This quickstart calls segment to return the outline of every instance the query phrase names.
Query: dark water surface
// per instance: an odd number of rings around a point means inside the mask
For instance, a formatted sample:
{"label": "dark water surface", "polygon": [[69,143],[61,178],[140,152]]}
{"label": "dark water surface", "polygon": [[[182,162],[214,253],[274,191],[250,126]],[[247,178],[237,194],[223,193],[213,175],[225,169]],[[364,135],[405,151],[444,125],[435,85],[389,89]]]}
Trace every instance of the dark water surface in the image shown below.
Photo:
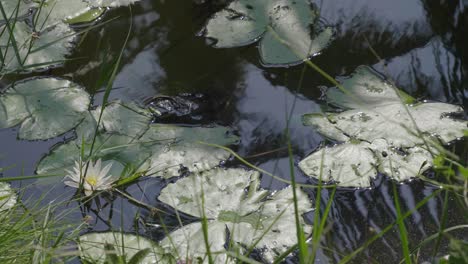
{"label": "dark water surface", "polygon": [[[86,35],[71,57],[77,58],[63,67],[38,74],[67,77],[82,85],[92,92],[103,88],[99,82],[102,64],[109,63],[117,57],[132,20],[133,27],[130,40],[124,52],[123,64],[117,76],[111,98],[144,103],[156,96],[169,96],[159,106],[174,106],[178,101],[170,97],[177,96],[198,102],[201,109],[195,113],[167,111],[165,122],[199,124],[216,123],[234,128],[242,140],[235,150],[259,167],[289,179],[289,163],[284,140],[287,114],[295,101],[290,127],[295,161],[297,162],[320,146],[324,139],[311,128],[303,126],[299,120],[302,114],[320,111],[322,87],[331,85],[321,76],[308,67],[303,82],[298,82],[304,65],[287,68],[265,68],[261,65],[255,45],[230,49],[215,49],[202,37],[197,36],[207,19],[223,6],[221,1],[205,1],[201,5],[189,0],[143,0],[131,8],[132,17],[128,8],[113,9],[106,13],[104,19],[119,17],[102,28],[95,29]],[[315,0],[315,4],[320,7],[324,20],[337,28],[336,40],[313,61],[332,76],[349,75],[358,65],[371,65],[407,92],[418,99],[439,101],[462,105],[467,109],[468,85],[468,1],[436,0]],[[317,263],[333,263],[354,250],[395,220],[396,213],[393,197],[392,182],[380,175],[372,189],[350,190],[339,190],[332,207],[325,236]],[[157,228],[160,219],[144,208],[138,208],[122,197],[108,197],[113,203],[102,199],[102,212],[76,211],[73,215],[79,218],[86,214],[94,216],[93,230],[106,230],[123,226],[127,231],[136,232],[159,239],[163,231]],[[15,166],[4,172],[5,176],[33,175],[36,162],[54,145],[70,135],[43,142],[17,141],[15,129],[0,130],[0,167]],[[415,246],[424,238],[437,232],[440,225],[444,195],[438,195],[406,220],[411,246]],[[372,244],[355,259],[355,263],[398,263],[402,258],[399,234],[397,227]],[[397,185],[404,211],[414,209],[417,203],[440,188],[417,180]],[[148,179],[127,189],[136,198],[154,206],[158,205],[156,198],[165,181],[157,179]],[[31,186],[35,191],[25,196],[37,197],[47,189],[50,200],[60,195],[71,197],[72,191],[60,183],[52,189],[34,181],[24,181],[14,186]],[[451,198],[448,211],[449,216],[447,226],[464,224],[464,213]],[[263,187],[277,189],[285,185],[264,175],[262,179]],[[420,254],[420,262],[432,258],[431,247],[424,247]],[[295,172],[299,182],[313,183],[295,167]],[[466,158],[466,141],[458,143],[459,154]],[[464,231],[453,234],[459,238],[468,238],[468,233]],[[446,253],[447,241],[443,241],[439,256]],[[2,81],[2,87],[15,79],[11,77]],[[327,203],[328,192],[324,191],[322,205]],[[315,197],[315,190],[306,190],[311,197]],[[100,104],[99,92],[94,103]],[[314,219],[312,211],[306,219]]]}

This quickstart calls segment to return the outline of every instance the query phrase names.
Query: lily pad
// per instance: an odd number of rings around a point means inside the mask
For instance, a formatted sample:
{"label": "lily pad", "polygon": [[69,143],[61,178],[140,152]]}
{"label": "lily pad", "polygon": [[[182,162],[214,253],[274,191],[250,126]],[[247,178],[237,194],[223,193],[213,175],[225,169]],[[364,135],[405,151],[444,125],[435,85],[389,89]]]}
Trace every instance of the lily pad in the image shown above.
{"label": "lily pad", "polygon": [[[227,48],[248,45],[262,38],[259,47],[262,62],[267,66],[279,66],[299,64],[310,57],[317,54],[329,45],[333,37],[334,32],[332,28],[321,26],[318,20],[318,13],[312,9],[310,3],[305,0],[283,0],[259,1],[235,0],[224,9],[215,14],[208,22],[205,28],[207,37],[218,41],[213,45],[218,48]],[[314,26],[311,32],[310,26]]]}
{"label": "lily pad", "polygon": [[[85,156],[82,160],[96,160],[100,159],[104,162],[108,163],[112,163],[113,171],[113,176],[120,176],[122,169],[126,166],[137,166],[143,163],[152,153],[140,143],[136,142],[130,137],[120,135],[106,134],[100,134],[96,139],[91,157],[89,155],[92,143],[90,142],[82,143],[77,140],[71,141],[67,143],[59,145],[52,150],[49,155],[45,156],[39,163],[35,172],[40,175],[66,175],[68,170],[72,170],[76,162],[80,160],[82,150]],[[120,167],[120,171],[116,170]]]}
{"label": "lily pad", "polygon": [[133,4],[141,0],[85,0],[88,2],[93,6],[96,7],[112,7],[127,6],[131,4]]}
{"label": "lily pad", "polygon": [[152,155],[148,161],[149,175],[160,176],[167,178],[177,176],[181,174],[181,169],[186,169],[191,172],[196,172],[208,170],[218,165],[222,161],[226,160],[230,157],[230,153],[222,149],[215,147],[201,144],[203,142],[225,146],[234,144],[238,142],[238,137],[232,134],[228,128],[216,126],[214,127],[188,127],[158,124],[152,124],[147,132],[142,137],[139,141],[150,143],[157,143],[158,146],[152,148]]}
{"label": "lily pad", "polygon": [[320,177],[320,170],[323,158],[323,181],[333,180],[344,186],[368,187],[378,171],[398,180],[405,180],[419,175],[432,166],[433,157],[438,152],[426,143],[430,137],[436,137],[444,144],[459,138],[463,137],[468,124],[465,120],[457,120],[451,117],[450,113],[461,112],[462,108],[458,106],[444,103],[419,103],[412,105],[406,105],[400,101],[411,98],[384,80],[369,68],[360,67],[352,77],[344,79],[342,83],[347,92],[332,88],[327,91],[327,102],[334,105],[348,110],[338,113],[327,113],[323,115],[311,114],[303,116],[304,124],[313,126],[322,134],[332,139],[346,143],[325,149],[325,155],[322,156],[322,150],[317,151],[299,163],[300,168],[308,175],[316,178]]}
{"label": "lily pad", "polygon": [[[209,219],[208,223],[210,251],[221,253],[218,257],[225,260],[226,256],[222,254],[226,244],[240,248],[250,246],[257,242],[256,248],[264,250],[263,257],[269,262],[298,242],[295,232],[290,232],[295,229],[293,197],[291,188],[284,189],[272,194],[265,190],[259,189],[259,173],[240,169],[222,169],[218,168],[200,174],[194,173],[164,188],[159,196],[159,200],[171,206],[176,210],[197,217],[202,217],[204,212],[205,216]],[[170,248],[175,246],[180,257],[186,256],[190,259],[201,258],[206,264],[206,250],[201,223],[194,223],[170,233],[161,243],[163,247]],[[299,214],[303,214],[312,209],[312,205],[305,193],[297,189]],[[300,219],[306,234],[311,233],[311,228]],[[204,208],[200,198],[204,196]]]}
{"label": "lily pad", "polygon": [[14,1],[2,1],[1,3],[3,8],[5,12],[6,17],[5,18],[1,12],[0,13],[0,21],[7,21],[7,19],[11,23],[16,20],[17,21],[22,19],[28,15],[31,14],[31,9],[33,6],[32,2],[21,0],[18,0]]}
{"label": "lily pad", "polygon": [[[135,139],[140,137],[148,130],[152,117],[149,111],[140,107],[133,103],[123,103],[116,101],[108,104],[104,110],[100,124],[99,132],[104,132],[114,134],[124,135]],[[82,123],[77,127],[76,132],[78,139],[84,138],[87,142],[93,138],[102,108],[100,106],[90,112]]]}
{"label": "lily pad", "polygon": [[100,16],[104,11],[103,9],[93,8],[84,0],[47,0],[37,4],[38,11],[37,9],[34,19],[35,25],[36,30],[40,29],[47,28],[54,25],[65,22],[70,23],[77,23],[90,22]]}
{"label": "lily pad", "polygon": [[10,185],[9,184],[4,182],[0,182],[0,212],[7,210],[13,207],[17,202],[17,197],[16,193],[12,190]]}
{"label": "lily pad", "polygon": [[68,25],[61,23],[52,26],[39,31],[35,31],[24,22],[16,22],[10,33],[6,25],[1,26],[0,30],[6,32],[0,36],[0,47],[3,57],[1,71],[5,72],[18,71],[27,71],[43,69],[61,64],[65,61],[65,56],[69,54],[75,40],[74,33]]}
{"label": "lily pad", "polygon": [[81,122],[87,112],[90,101],[89,95],[78,85],[67,80],[52,78],[40,78],[38,79],[31,79],[16,83],[7,89],[0,97],[0,128],[10,127],[21,124],[19,131],[19,138],[30,140],[43,140],[55,137],[69,131]]}
{"label": "lily pad", "polygon": [[[84,260],[94,263],[106,263],[106,255],[113,254],[119,257],[125,256],[126,263],[130,263],[129,261],[138,254],[142,254],[142,251],[148,251],[144,257],[137,263],[143,264],[164,263],[176,263],[169,260],[163,250],[158,244],[146,238],[139,236],[117,232],[106,232],[102,233],[90,233],[80,236],[78,244],[81,258]],[[108,249],[113,247],[113,250]]]}

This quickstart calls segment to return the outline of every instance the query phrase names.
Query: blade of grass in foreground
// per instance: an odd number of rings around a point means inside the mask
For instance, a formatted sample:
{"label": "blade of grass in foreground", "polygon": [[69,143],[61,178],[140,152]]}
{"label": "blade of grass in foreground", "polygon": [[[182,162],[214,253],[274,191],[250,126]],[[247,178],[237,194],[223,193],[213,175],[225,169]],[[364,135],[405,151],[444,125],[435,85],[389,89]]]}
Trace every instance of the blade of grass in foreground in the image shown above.
{"label": "blade of grass in foreground", "polygon": [[441,190],[437,190],[428,196],[418,203],[416,204],[415,208],[406,212],[398,217],[396,221],[386,227],[380,232],[372,237],[368,240],[360,247],[350,254],[344,257],[339,263],[340,264],[348,263],[350,261],[357,255],[374,242],[378,239],[380,238],[388,232],[393,228],[397,221],[403,220],[410,216],[416,211],[423,206],[431,199],[437,195],[441,192]]}
{"label": "blade of grass in foreground", "polygon": [[[397,221],[396,219],[399,228],[399,232],[405,261],[406,264],[410,264],[412,263],[411,258],[409,252],[409,247],[408,236],[403,217],[402,216],[400,205],[399,197],[397,189],[396,184],[395,182],[392,182],[393,186],[393,193],[395,205],[397,216]],[[391,162],[390,165],[392,167]]]}

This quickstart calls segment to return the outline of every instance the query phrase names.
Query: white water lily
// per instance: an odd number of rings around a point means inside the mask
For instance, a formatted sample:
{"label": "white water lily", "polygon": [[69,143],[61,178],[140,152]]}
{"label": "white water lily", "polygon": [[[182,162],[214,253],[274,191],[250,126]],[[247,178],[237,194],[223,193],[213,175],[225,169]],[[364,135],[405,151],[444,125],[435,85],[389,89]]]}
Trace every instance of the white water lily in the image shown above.
{"label": "white water lily", "polygon": [[[73,171],[67,170],[68,174],[65,178],[64,184],[75,188],[79,188],[81,184],[86,196],[90,196],[94,191],[105,190],[111,189],[114,181],[112,175],[108,174],[110,170],[112,165],[111,163],[107,164],[103,169],[102,165],[101,158],[94,163],[90,162],[83,164],[76,160],[75,165]],[[88,168],[86,172],[86,165]]]}

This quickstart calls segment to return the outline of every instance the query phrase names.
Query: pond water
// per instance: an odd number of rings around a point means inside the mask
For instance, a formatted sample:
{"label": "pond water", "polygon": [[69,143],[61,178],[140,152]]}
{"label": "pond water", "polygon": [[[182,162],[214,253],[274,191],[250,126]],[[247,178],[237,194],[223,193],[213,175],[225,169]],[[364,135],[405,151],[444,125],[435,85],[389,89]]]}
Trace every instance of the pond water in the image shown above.
{"label": "pond water", "polygon": [[[144,103],[151,101],[166,112],[161,122],[195,125],[218,124],[232,127],[241,138],[240,144],[234,147],[238,153],[257,166],[289,180],[289,162],[285,142],[286,115],[294,105],[290,126],[294,157],[296,163],[318,148],[325,141],[313,128],[301,125],[301,114],[320,112],[323,87],[331,86],[329,82],[314,70],[303,65],[284,68],[266,68],[261,64],[255,44],[240,48],[214,49],[206,39],[200,36],[200,30],[212,14],[223,7],[223,0],[189,1],[142,0],[130,8],[115,8],[106,12],[103,19],[119,17],[102,27],[94,29],[82,37],[69,62],[62,67],[31,75],[46,75],[61,76],[75,81],[92,92],[100,89],[99,77],[101,73],[100,64],[110,62],[118,56],[126,33],[132,23],[132,34],[124,52],[122,64],[115,81],[111,99]],[[417,99],[440,101],[464,106],[466,119],[468,90],[468,2],[443,0],[399,0],[395,1],[375,0],[315,0],[323,19],[338,28],[336,38],[330,46],[311,60],[332,76],[350,75],[358,65],[370,65],[395,82],[397,86]],[[341,189],[337,193],[331,209],[328,224],[317,263],[333,263],[360,246],[374,235],[393,222],[396,214],[393,197],[392,182],[380,174],[371,189]],[[158,239],[162,237],[163,231],[157,228],[161,218],[117,195],[111,203],[102,198],[103,211],[75,211],[71,216],[78,219],[90,214],[94,220],[89,230],[101,231],[119,228]],[[11,167],[3,175],[10,177],[33,174],[37,163],[55,144],[72,136],[68,134],[52,140],[31,142],[16,140],[17,128],[0,130],[0,167]],[[437,195],[406,221],[411,245],[416,245],[427,236],[438,232],[443,206],[443,195]],[[372,244],[354,259],[354,263],[396,263],[402,259],[399,234],[396,228]],[[440,188],[417,179],[398,185],[403,211],[414,209],[417,203]],[[37,197],[47,192],[44,204],[58,197],[71,197],[74,192],[59,182],[53,188],[35,181],[14,182],[15,187],[26,187],[25,199]],[[148,179],[130,187],[127,191],[150,205],[160,206],[155,199],[167,181],[157,179]],[[447,226],[465,224],[466,214],[455,202],[449,202]],[[284,184],[263,174],[262,187],[279,190]],[[467,140],[450,146],[467,161]],[[200,107],[194,111],[173,106],[178,103],[183,106],[185,101],[196,102]],[[431,247],[424,247],[420,254],[420,262],[432,258]],[[296,166],[295,174],[299,182],[312,183]],[[23,76],[8,76],[1,80],[2,87]],[[448,242],[443,240],[440,255],[446,253]],[[468,238],[468,233],[464,231],[454,234],[458,238]],[[326,204],[329,193],[324,190],[322,204]],[[243,166],[232,159],[228,165]],[[305,191],[315,198],[315,189]],[[305,217],[311,222],[314,216],[312,212]],[[100,105],[99,91],[94,101]],[[153,100],[157,96],[166,96],[164,100]],[[305,71],[304,79],[300,82],[301,71]],[[437,178],[435,174],[429,172],[428,177]]]}

